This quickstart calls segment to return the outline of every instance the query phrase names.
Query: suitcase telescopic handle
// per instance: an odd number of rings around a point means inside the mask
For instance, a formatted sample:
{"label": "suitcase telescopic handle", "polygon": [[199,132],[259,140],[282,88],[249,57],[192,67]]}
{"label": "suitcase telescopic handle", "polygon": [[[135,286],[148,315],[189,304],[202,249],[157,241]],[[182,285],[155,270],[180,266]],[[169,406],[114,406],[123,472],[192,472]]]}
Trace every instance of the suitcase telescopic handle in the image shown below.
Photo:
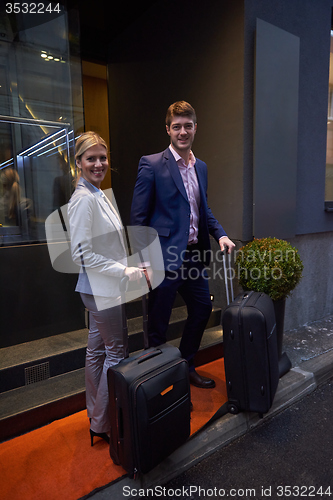
{"label": "suitcase telescopic handle", "polygon": [[[121,292],[125,292],[127,288],[127,284],[129,280],[129,278],[126,274],[121,280],[120,283],[119,288]],[[147,281],[145,275],[143,274],[140,280],[141,286],[142,286],[146,285]]]}
{"label": "suitcase telescopic handle", "polygon": [[125,292],[127,288],[127,284],[129,280],[129,278],[127,275],[125,276],[121,279],[119,287],[120,291],[121,292]]}
{"label": "suitcase telescopic handle", "polygon": [[[121,307],[122,321],[122,325],[123,337],[124,339],[128,337],[128,329],[126,312],[125,297],[125,292],[127,288],[127,284],[129,280],[129,276],[124,276],[121,280],[119,286],[120,291],[121,295]],[[129,354],[127,353],[126,358]]]}
{"label": "suitcase telescopic handle", "polygon": [[[230,298],[231,296],[231,301],[234,301],[234,297],[233,282],[231,276],[229,279],[228,274],[228,272],[231,268],[231,256],[226,249],[222,252],[223,267],[224,269],[224,276],[226,292],[227,304],[228,306],[230,303]],[[228,265],[227,267],[226,260],[228,256]],[[229,281],[230,283],[230,294],[229,291]]]}
{"label": "suitcase telescopic handle", "polygon": [[[148,311],[147,298],[146,293],[142,293],[142,309],[143,327],[143,331],[144,349],[148,349],[149,345],[148,336]],[[122,311],[122,317],[123,331],[128,334],[126,313],[125,306],[125,299],[124,295],[127,289],[127,285],[129,280],[129,276],[124,276],[120,282],[119,288],[121,293]],[[140,281],[142,288],[147,287],[147,280],[145,274],[143,273]]]}

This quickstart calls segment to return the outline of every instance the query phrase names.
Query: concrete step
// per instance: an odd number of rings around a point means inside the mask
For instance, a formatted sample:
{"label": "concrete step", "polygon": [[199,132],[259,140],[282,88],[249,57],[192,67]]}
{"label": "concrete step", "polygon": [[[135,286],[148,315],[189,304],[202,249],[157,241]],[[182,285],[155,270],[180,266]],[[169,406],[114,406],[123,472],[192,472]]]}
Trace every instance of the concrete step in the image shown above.
{"label": "concrete step", "polygon": [[85,392],[84,367],[49,379],[5,392],[0,395],[0,441],[6,440],[33,430],[49,423],[53,421],[67,416],[85,408]]}
{"label": "concrete step", "polygon": [[24,386],[40,382],[46,379],[56,377],[61,374],[79,369],[84,367],[85,357],[85,353],[88,331],[87,329],[79,330],[37,340],[0,349],[0,393],[8,391]]}
{"label": "concrete step", "polygon": [[[77,369],[26,385],[9,390],[0,394],[0,442],[30,431],[56,420],[85,409],[85,392],[84,367]],[[221,327],[218,325],[206,330],[203,337],[200,350],[196,358],[196,365],[198,366],[223,356],[222,332]],[[175,346],[179,346],[180,338],[169,341]],[[81,338],[81,333],[77,332],[76,339]]]}
{"label": "concrete step", "polygon": [[[58,376],[65,373],[83,368],[85,364],[85,355],[88,333],[87,329],[73,331],[21,344],[0,349],[0,393]],[[142,316],[128,319],[129,343],[129,351],[134,352],[143,348]],[[168,330],[168,339],[173,340],[180,337],[185,323],[187,314],[185,305],[173,309]],[[220,324],[220,309],[213,309],[207,328]]]}

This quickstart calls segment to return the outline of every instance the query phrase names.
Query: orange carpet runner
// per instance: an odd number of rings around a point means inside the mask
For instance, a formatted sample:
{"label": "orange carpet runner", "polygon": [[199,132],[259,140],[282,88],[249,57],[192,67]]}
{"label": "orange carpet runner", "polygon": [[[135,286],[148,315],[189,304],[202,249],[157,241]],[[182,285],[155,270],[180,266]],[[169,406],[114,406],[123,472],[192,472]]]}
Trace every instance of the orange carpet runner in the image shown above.
{"label": "orange carpet runner", "polygon": [[[89,422],[85,410],[8,441],[0,444],[0,488],[2,500],[76,500],[86,495],[95,489],[111,483],[126,473],[122,467],[114,465],[110,457],[107,443],[95,437],[94,446],[90,447]],[[199,374],[213,378],[216,382],[216,387],[212,389],[199,389],[191,386],[191,398],[194,409],[191,415],[191,430],[192,434],[201,428],[227,399],[224,370],[223,359],[215,361],[202,366],[197,370]]]}

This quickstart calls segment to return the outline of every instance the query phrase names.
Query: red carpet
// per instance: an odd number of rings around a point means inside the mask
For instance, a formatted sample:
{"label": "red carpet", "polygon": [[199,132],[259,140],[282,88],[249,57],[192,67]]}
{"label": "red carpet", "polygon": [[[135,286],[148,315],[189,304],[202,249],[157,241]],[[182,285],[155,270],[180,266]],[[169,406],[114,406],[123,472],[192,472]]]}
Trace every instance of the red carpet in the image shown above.
{"label": "red carpet", "polygon": [[[115,466],[110,458],[108,446],[104,441],[96,438],[94,446],[90,447],[89,422],[85,410],[24,435],[0,444],[0,456],[1,500],[76,500],[92,491],[113,481],[126,473],[121,467]],[[191,433],[195,432],[202,427],[222,404],[227,400],[223,362],[221,359],[198,368],[198,372],[202,375],[209,376],[215,379],[217,388],[208,390],[198,389],[191,386],[191,396],[194,408],[191,420]]]}

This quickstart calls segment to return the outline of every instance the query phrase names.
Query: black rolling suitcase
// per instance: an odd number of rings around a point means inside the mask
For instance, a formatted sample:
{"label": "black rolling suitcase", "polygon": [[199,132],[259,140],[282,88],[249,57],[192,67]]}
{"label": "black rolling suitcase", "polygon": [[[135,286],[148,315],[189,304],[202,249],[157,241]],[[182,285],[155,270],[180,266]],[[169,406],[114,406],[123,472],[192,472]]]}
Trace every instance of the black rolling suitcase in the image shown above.
{"label": "black rolling suitcase", "polygon": [[[226,288],[227,306],[222,315],[222,321],[225,371],[228,400],[222,412],[238,413],[240,411],[258,412],[261,416],[271,408],[279,381],[279,365],[275,315],[274,305],[270,297],[264,293],[252,291],[241,293],[234,300],[233,293],[233,284],[231,279],[228,275],[228,270],[226,264],[226,253],[223,258],[225,284]],[[229,254],[229,268],[232,266]],[[231,294],[231,302],[229,295],[229,283]]]}
{"label": "black rolling suitcase", "polygon": [[[143,311],[144,339],[146,349],[127,358],[108,370],[108,379],[111,422],[110,455],[114,463],[123,467],[128,473],[130,477],[135,477],[139,474],[147,473],[188,439],[190,432],[190,389],[188,367],[187,361],[182,358],[178,349],[168,344],[162,345],[156,348],[147,348],[148,338],[147,333],[146,296],[143,295]],[[124,303],[123,304],[123,328],[127,328]]]}
{"label": "black rolling suitcase", "polygon": [[[279,380],[279,366],[274,305],[270,297],[263,293],[252,291],[242,293],[234,299],[233,294],[233,284],[228,274],[226,263],[226,253],[223,258],[225,284],[226,288],[227,306],[222,315],[222,321],[225,370],[228,400],[225,409],[233,414],[242,411],[248,411],[257,412],[261,415],[267,412],[272,405]],[[231,303],[229,296],[229,283],[231,294]],[[229,256],[229,269],[231,261]]]}
{"label": "black rolling suitcase", "polygon": [[267,294],[251,291],[239,295],[225,310],[222,317],[224,356],[224,360],[229,410],[232,414],[241,411],[257,412],[262,415],[271,408],[278,384],[279,378],[279,368],[274,307],[272,301]]}
{"label": "black rolling suitcase", "polygon": [[222,315],[223,342],[224,352],[224,361],[228,401],[221,406],[201,430],[228,413],[236,414],[241,411],[257,412],[261,416],[269,410],[273,402],[281,373],[279,366],[274,305],[270,297],[263,293],[251,291],[242,293],[234,299],[232,279],[228,275],[226,263],[226,255],[223,255],[224,276],[226,289],[227,306]]}

